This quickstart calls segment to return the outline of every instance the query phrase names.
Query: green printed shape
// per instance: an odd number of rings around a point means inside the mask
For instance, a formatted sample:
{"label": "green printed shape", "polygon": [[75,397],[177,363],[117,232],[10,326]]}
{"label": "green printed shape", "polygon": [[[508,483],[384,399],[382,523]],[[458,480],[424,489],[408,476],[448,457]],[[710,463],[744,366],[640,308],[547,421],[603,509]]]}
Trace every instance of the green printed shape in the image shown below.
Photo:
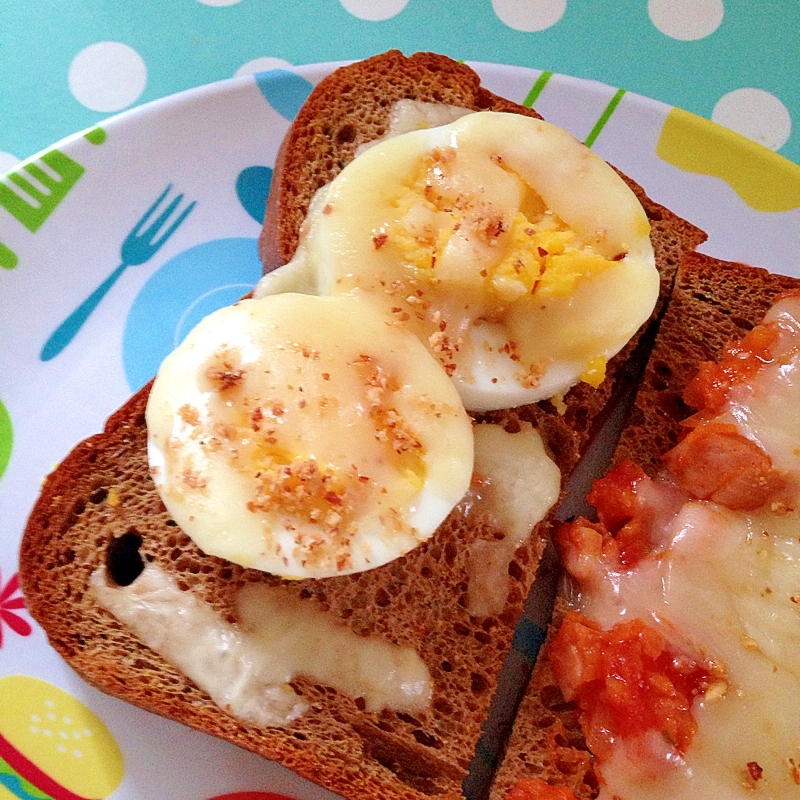
{"label": "green printed shape", "polygon": [[103,144],[106,140],[106,133],[104,129],[100,127],[95,127],[84,133],[84,138],[91,143],[95,145]]}
{"label": "green printed shape", "polygon": [[547,84],[554,74],[552,71],[543,71],[535,83],[526,97],[523,101],[522,105],[528,108],[531,108]]}
{"label": "green printed shape", "polygon": [[[84,168],[61,151],[54,149],[42,155],[39,160],[56,173],[60,179],[55,179],[32,160],[18,169],[8,173],[7,178],[17,186],[30,198],[30,202],[4,184],[0,183],[0,205],[8,211],[31,232],[38,230],[67,194],[84,172]],[[43,192],[23,176],[23,172],[40,183],[47,191]]]}
{"label": "green printed shape", "polygon": [[0,400],[0,476],[1,478],[9,462],[13,444],[13,430],[10,416],[4,404]]}
{"label": "green printed shape", "polygon": [[613,114],[626,92],[624,89],[618,89],[583,143],[587,146],[591,148],[610,118]]}
{"label": "green printed shape", "polygon": [[800,166],[758,143],[711,121],[677,108],[672,108],[662,128],[656,148],[657,155],[667,163],[689,172],[717,177],[726,182],[749,207],[762,212],[783,212],[800,207]]}
{"label": "green printed shape", "polygon": [[[20,800],[52,800],[51,796],[41,791],[31,783],[20,776],[5,760],[0,757],[0,787],[5,787],[11,794],[14,799],[20,798]],[[0,789],[0,800],[6,796]]]}
{"label": "green printed shape", "polygon": [[19,260],[17,255],[9,248],[0,241],[0,268],[8,269],[12,269],[17,266]]}

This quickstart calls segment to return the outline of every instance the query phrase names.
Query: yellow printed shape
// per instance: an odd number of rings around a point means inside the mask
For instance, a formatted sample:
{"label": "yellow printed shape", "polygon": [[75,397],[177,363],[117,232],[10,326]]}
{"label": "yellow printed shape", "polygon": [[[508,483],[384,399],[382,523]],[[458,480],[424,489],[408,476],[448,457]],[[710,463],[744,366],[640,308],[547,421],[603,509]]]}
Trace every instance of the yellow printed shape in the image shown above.
{"label": "yellow printed shape", "polygon": [[656,148],[656,153],[665,161],[685,171],[717,177],[725,181],[749,207],[761,212],[781,212],[800,207],[800,166],[744,136],[704,118],[678,108],[672,108],[664,124]]}
{"label": "yellow printed shape", "polygon": [[15,675],[0,678],[0,734],[22,755],[67,790],[88,800],[100,800],[109,796],[121,783],[124,772],[123,756],[112,736],[100,718],[74,697],[51,684],[29,676]]}

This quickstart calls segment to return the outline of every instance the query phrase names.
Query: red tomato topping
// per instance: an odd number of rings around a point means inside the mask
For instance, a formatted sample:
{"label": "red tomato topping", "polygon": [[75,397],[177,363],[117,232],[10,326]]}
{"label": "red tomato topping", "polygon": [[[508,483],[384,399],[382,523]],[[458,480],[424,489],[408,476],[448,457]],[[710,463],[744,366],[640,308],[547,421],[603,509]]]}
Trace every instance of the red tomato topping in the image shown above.
{"label": "red tomato topping", "polygon": [[697,499],[714,501],[734,510],[752,510],[760,507],[784,488],[787,483],[772,466],[772,459],[758,444],[740,434],[734,424],[707,422],[695,428],[672,450],[665,455],[664,460],[671,474],[682,488]]}
{"label": "red tomato topping", "polygon": [[521,778],[518,783],[511,791],[508,796],[508,800],[577,800],[574,794],[568,787],[558,787],[552,786],[540,779],[536,778]]}
{"label": "red tomato topping", "polygon": [[684,401],[700,412],[696,416],[699,421],[706,419],[719,413],[725,404],[733,385],[750,381],[764,365],[773,360],[773,351],[778,341],[780,332],[777,326],[768,324],[755,326],[742,340],[726,345],[720,363],[706,362],[701,364],[698,373],[690,382],[684,392]]}
{"label": "red tomato topping", "polygon": [[660,633],[639,619],[618,623],[609,631],[602,631],[598,625],[578,612],[568,612],[549,653],[555,674],[567,700],[577,700],[582,728],[589,748],[600,761],[609,756],[615,740],[639,737],[649,732],[659,732],[673,749],[681,754],[685,753],[698,727],[691,711],[692,700],[721,678],[720,670],[710,662],[675,651]]}
{"label": "red tomato topping", "polygon": [[629,459],[603,477],[594,481],[591,492],[587,496],[588,502],[596,508],[599,521],[610,531],[614,532],[618,531],[636,517],[640,507],[640,497],[637,493],[637,487],[643,482],[651,481],[642,468]]}
{"label": "red tomato topping", "polygon": [[579,581],[585,582],[603,576],[598,566],[615,571],[633,568],[641,559],[659,549],[663,529],[685,500],[685,495],[672,484],[653,480],[633,461],[627,460],[604,477],[595,481],[587,499],[597,510],[598,522],[594,523],[584,518],[562,525],[558,533],[558,542],[564,564],[571,575]]}

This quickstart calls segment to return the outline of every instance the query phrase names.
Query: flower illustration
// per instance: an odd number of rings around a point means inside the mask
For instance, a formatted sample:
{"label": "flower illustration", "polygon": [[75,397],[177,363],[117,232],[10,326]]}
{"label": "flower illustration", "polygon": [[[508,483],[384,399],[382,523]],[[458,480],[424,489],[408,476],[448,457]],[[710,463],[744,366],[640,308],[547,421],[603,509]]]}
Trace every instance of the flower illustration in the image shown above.
{"label": "flower illustration", "polygon": [[29,636],[32,632],[32,626],[16,612],[25,608],[24,598],[19,593],[19,576],[16,572],[3,588],[2,575],[0,575],[0,648],[3,644],[3,623],[7,624],[14,632],[22,636]]}

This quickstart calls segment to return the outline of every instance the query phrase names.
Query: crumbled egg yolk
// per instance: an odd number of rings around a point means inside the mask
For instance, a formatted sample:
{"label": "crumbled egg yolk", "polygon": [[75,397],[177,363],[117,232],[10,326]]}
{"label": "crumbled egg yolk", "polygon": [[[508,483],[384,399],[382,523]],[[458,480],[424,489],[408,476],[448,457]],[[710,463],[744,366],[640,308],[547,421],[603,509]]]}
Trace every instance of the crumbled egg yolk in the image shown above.
{"label": "crumbled egg yolk", "polygon": [[605,373],[605,361],[619,351],[652,312],[659,289],[646,216],[636,197],[607,164],[566,132],[542,122],[514,115],[485,112],[467,115],[451,125],[412,132],[375,145],[353,161],[312,202],[296,260],[265,278],[256,291],[258,297],[296,285],[303,292],[355,296],[376,306],[424,342],[454,382],[466,408],[477,412],[516,406],[562,394],[581,379],[597,385]]}
{"label": "crumbled egg yolk", "polygon": [[[509,226],[502,216],[478,198],[447,191],[448,168],[455,160],[458,152],[453,147],[435,150],[421,162],[418,170],[402,187],[394,204],[399,220],[374,235],[373,241],[376,248],[394,245],[419,278],[426,281],[437,280],[436,265],[441,262],[453,233],[462,229],[496,251],[495,260],[489,259],[476,275],[459,275],[460,282],[472,282],[476,287],[495,295],[499,303],[513,302],[523,295],[536,294],[541,298],[569,296],[582,278],[598,274],[625,256],[624,251],[609,260],[581,242],[569,225],[547,208],[542,198],[509,169],[504,170],[517,181],[524,198],[524,209],[515,212]],[[495,163],[502,166],[502,157],[494,156]]]}

